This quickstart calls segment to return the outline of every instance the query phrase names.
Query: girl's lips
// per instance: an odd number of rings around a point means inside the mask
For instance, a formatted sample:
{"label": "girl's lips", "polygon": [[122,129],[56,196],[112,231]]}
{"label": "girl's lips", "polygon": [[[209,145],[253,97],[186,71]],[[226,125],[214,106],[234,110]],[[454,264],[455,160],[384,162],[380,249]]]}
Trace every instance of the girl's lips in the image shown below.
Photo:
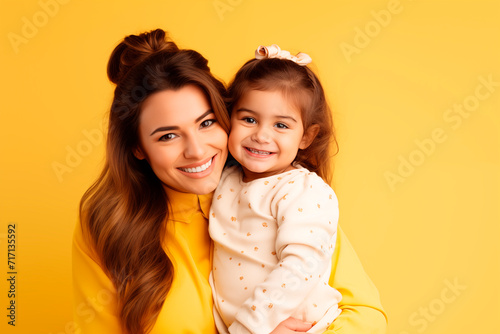
{"label": "girl's lips", "polygon": [[262,150],[258,150],[254,148],[246,147],[244,147],[245,150],[249,155],[257,157],[263,158],[271,156],[275,154],[274,152]]}
{"label": "girl's lips", "polygon": [[203,161],[203,162],[192,164],[177,168],[182,174],[192,178],[202,178],[208,175],[210,175],[214,168],[214,164],[217,154],[216,155]]}

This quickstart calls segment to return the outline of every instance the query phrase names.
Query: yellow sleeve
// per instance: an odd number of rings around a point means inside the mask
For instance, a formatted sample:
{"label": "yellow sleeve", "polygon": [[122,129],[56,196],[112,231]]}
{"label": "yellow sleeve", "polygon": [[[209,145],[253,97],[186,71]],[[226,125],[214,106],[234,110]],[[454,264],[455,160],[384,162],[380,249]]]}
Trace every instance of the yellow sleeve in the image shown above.
{"label": "yellow sleeve", "polygon": [[75,332],[83,334],[118,333],[122,333],[117,315],[117,306],[116,291],[112,283],[99,265],[92,258],[90,248],[84,240],[82,233],[80,224],[78,224],[74,233],[72,253],[73,287],[74,299],[73,308]]}
{"label": "yellow sleeve", "polygon": [[332,269],[329,284],[340,292],[342,297],[339,307],[343,312],[337,317],[324,334],[364,334],[368,333],[379,334],[386,333],[387,317],[382,307],[378,291],[364,270],[360,261],[352,246],[343,231],[338,227],[338,235],[335,250],[332,261]]}

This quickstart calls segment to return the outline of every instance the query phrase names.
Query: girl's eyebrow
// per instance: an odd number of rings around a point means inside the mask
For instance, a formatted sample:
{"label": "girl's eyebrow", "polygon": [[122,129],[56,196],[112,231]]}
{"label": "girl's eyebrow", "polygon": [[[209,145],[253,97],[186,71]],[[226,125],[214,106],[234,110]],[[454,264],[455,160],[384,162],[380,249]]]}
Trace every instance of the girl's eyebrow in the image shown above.
{"label": "girl's eyebrow", "polygon": [[[291,116],[285,115],[275,115],[274,117],[282,119],[285,119],[290,120],[296,123],[297,123],[297,120]],[[258,114],[258,113],[250,109],[244,108],[239,108],[235,111],[236,113],[241,112],[247,112],[253,114]]]}
{"label": "girl's eyebrow", "polygon": [[[156,133],[159,132],[175,130],[179,130],[180,129],[179,126],[163,126],[165,127],[160,127],[154,130],[150,135],[151,136]],[[214,113],[212,109],[209,109],[200,116],[194,121],[195,124],[202,120],[203,119],[207,116],[213,113]]]}
{"label": "girl's eyebrow", "polygon": [[248,112],[253,113],[255,114],[256,112],[252,110],[245,108],[240,107],[240,108],[237,109],[236,112],[240,112],[244,111]]}

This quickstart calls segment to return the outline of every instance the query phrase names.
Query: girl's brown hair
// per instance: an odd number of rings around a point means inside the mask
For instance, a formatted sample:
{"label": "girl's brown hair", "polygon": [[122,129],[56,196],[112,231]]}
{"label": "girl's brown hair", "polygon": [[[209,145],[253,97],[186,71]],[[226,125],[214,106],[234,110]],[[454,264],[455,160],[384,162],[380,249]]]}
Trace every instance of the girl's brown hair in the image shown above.
{"label": "girl's brown hair", "polygon": [[174,274],[172,261],[163,250],[165,229],[168,213],[168,199],[161,183],[145,160],[138,160],[132,152],[139,145],[138,130],[142,104],[150,95],[163,90],[177,90],[187,85],[193,84],[201,88],[212,108],[219,123],[228,132],[229,122],[224,102],[225,86],[211,74],[207,60],[194,50],[180,50],[173,41],[168,40],[164,31],[159,29],[150,32],[126,37],[113,51],[108,63],[108,77],[116,86],[109,116],[109,126],[106,147],[106,160],[104,168],[98,179],[83,195],[80,205],[80,216],[83,232],[96,255],[96,259],[115,286],[119,303],[119,318],[124,332],[136,334],[148,333],[154,324],[171,286]]}
{"label": "girl's brown hair", "polygon": [[247,90],[273,91],[280,91],[284,97],[300,110],[303,124],[304,132],[313,125],[317,125],[320,129],[311,144],[306,149],[298,151],[295,161],[311,171],[316,173],[328,183],[332,182],[331,149],[333,145],[338,151],[338,145],[335,138],[331,112],[326,100],[324,90],[316,75],[306,66],[301,66],[290,60],[271,58],[257,60],[253,59],[242,66],[229,86],[228,91],[228,109],[231,114],[233,108],[242,97]]}

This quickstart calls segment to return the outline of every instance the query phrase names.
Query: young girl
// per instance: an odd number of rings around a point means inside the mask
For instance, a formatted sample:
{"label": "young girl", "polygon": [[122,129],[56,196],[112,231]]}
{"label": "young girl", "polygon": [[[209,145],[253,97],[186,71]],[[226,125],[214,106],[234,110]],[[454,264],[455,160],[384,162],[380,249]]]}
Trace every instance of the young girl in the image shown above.
{"label": "young girl", "polygon": [[338,303],[341,299],[340,293],[328,285],[331,261],[336,239],[338,212],[337,198],[328,184],[331,180],[330,169],[330,145],[334,142],[331,114],[321,85],[314,73],[306,65],[312,60],[305,54],[292,55],[275,45],[257,48],[256,59],[248,61],[238,72],[229,88],[231,121],[231,128],[228,145],[231,154],[240,165],[225,169],[214,196],[211,210],[209,230],[214,243],[214,253],[211,282],[214,299],[214,313],[219,333],[270,333],[284,320],[291,316],[312,323],[311,333],[323,333],[340,313]]}

